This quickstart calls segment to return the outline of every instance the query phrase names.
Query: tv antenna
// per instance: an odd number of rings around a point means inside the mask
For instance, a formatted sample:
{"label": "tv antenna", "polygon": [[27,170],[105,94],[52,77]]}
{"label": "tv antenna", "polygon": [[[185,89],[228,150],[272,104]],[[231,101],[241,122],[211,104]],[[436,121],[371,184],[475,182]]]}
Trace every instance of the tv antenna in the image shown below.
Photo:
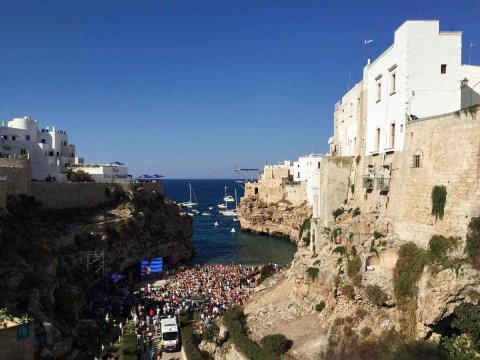
{"label": "tv antenna", "polygon": [[367,52],[367,46],[372,43],[373,43],[374,40],[373,39],[367,40],[365,37],[364,42],[364,51],[367,62],[367,66],[370,62],[370,59]]}
{"label": "tv antenna", "polygon": [[471,41],[469,48],[469,65],[471,65],[472,47],[476,46],[476,44],[472,42]]}

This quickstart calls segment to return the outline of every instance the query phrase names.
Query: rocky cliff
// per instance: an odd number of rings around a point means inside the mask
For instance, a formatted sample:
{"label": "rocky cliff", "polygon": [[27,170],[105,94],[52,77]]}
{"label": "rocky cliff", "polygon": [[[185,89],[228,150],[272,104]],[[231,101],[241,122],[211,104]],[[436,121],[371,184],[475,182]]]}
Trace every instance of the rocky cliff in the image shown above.
{"label": "rocky cliff", "polygon": [[86,292],[99,279],[99,275],[87,269],[87,252],[93,250],[103,250],[105,254],[105,274],[120,271],[148,257],[164,257],[166,262],[171,264],[191,259],[193,252],[191,240],[193,230],[191,218],[180,212],[180,208],[173,202],[165,198],[161,193],[143,188],[117,187],[110,188],[110,203],[90,208],[74,208],[59,210],[46,209],[32,197],[21,195],[9,198],[7,209],[1,216],[0,231],[0,247],[2,251],[2,260],[0,264],[0,304],[15,314],[30,314],[35,320],[37,333],[44,331],[40,324],[47,322],[52,324],[53,342],[45,354],[59,358],[73,346],[81,346],[81,326],[88,314]]}
{"label": "rocky cliff", "polygon": [[[480,273],[464,253],[465,240],[439,237],[432,239],[428,247],[423,249],[410,242],[398,239],[394,234],[392,225],[387,219],[370,214],[360,215],[352,209],[346,209],[345,213],[338,216],[332,228],[324,228],[322,234],[317,234],[320,246],[314,252],[304,247],[299,249],[289,271],[275,276],[264,285],[247,305],[245,311],[248,316],[248,326],[254,339],[258,341],[267,334],[282,333],[294,342],[289,354],[291,358],[302,359],[318,358],[325,359],[389,359],[399,342],[409,339],[438,339],[449,336],[455,331],[451,325],[455,310],[460,304],[477,304],[479,300],[480,282]],[[465,236],[478,245],[480,233],[477,228],[476,233]]]}
{"label": "rocky cliff", "polygon": [[300,228],[306,219],[308,219],[311,213],[311,207],[306,202],[298,206],[293,206],[287,201],[280,201],[276,203],[266,203],[257,199],[255,196],[245,196],[241,201],[238,210],[238,216],[240,220],[242,230],[258,233],[288,237],[295,242],[299,241]]}

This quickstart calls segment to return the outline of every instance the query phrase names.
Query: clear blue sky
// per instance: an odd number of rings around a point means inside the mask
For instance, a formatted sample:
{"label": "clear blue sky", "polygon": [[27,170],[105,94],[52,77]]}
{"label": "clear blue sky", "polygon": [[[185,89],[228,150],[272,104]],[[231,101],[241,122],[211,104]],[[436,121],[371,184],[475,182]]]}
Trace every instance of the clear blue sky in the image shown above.
{"label": "clear blue sky", "polygon": [[464,62],[468,59],[468,46],[472,40],[479,45],[473,48],[472,63],[480,64],[480,0],[378,1],[189,0],[30,0],[0,0],[0,120],[29,114],[44,126],[53,125],[68,132],[72,143],[77,144],[77,153],[91,163],[118,160],[126,163],[133,174],[160,173],[170,178],[234,178],[233,166],[255,167],[312,152],[325,152],[332,132],[333,105],[346,91],[349,73],[355,82],[360,79],[364,58],[364,38],[374,39],[368,50],[373,59],[391,44],[394,30],[406,19],[440,19],[442,30],[463,30]]}

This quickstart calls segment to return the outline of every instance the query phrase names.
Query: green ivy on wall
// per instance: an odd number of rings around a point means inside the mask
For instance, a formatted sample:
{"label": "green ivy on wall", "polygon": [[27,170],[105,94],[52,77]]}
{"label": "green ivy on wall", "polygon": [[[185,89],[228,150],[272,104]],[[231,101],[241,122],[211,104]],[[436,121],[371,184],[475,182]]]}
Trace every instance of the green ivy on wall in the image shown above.
{"label": "green ivy on wall", "polygon": [[432,215],[435,215],[435,219],[438,220],[438,219],[442,220],[444,216],[444,210],[446,202],[447,191],[445,186],[434,186],[431,197],[432,199]]}

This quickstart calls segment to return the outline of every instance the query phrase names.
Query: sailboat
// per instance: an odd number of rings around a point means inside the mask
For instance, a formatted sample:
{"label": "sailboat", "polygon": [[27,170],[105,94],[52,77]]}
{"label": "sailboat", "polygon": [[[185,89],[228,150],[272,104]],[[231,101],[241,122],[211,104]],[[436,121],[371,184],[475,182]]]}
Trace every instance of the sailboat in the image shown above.
{"label": "sailboat", "polygon": [[226,210],[220,211],[221,214],[225,216],[232,216],[236,217],[237,215],[237,193],[235,188],[235,200],[234,198],[235,204],[235,209],[230,209],[229,211],[227,204],[229,203],[227,202],[225,203],[226,207]]}
{"label": "sailboat", "polygon": [[198,205],[198,202],[194,202],[192,200],[192,195],[193,193],[193,198],[197,201],[195,194],[192,188],[191,183],[189,183],[190,196],[190,200],[186,202],[180,203],[180,205],[186,207],[190,208],[194,206]]}
{"label": "sailboat", "polygon": [[227,202],[231,202],[235,201],[233,197],[232,196],[227,194],[227,189],[229,188],[225,186],[225,197],[223,199],[227,204]]}

